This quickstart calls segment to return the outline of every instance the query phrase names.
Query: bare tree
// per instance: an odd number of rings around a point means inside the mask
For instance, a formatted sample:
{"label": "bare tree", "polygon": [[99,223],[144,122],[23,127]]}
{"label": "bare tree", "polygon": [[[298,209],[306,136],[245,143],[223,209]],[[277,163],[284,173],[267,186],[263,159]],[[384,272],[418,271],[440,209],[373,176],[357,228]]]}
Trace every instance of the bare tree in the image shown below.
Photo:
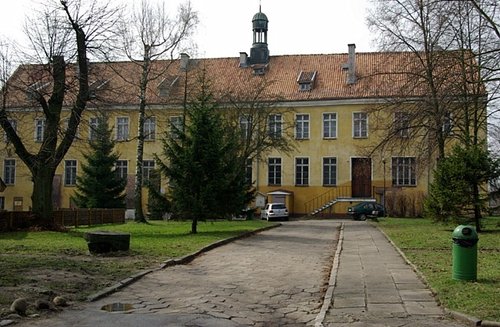
{"label": "bare tree", "polygon": [[186,43],[193,32],[198,22],[197,13],[193,10],[189,1],[179,6],[177,14],[173,19],[168,13],[164,4],[152,5],[150,1],[143,0],[140,6],[123,24],[120,32],[123,36],[123,50],[128,59],[139,69],[140,79],[131,79],[127,76],[122,76],[126,82],[135,85],[137,92],[139,110],[136,165],[134,198],[135,222],[146,222],[142,207],[143,165],[144,143],[145,138],[144,125],[148,103],[148,92],[155,92],[149,85],[153,82],[163,77],[173,63],[174,58]]}
{"label": "bare tree", "polygon": [[[89,67],[88,56],[90,49],[99,47],[99,40],[104,40],[102,33],[106,33],[112,24],[117,11],[106,5],[98,5],[98,0],[84,6],[80,1],[61,0],[56,3],[48,3],[37,19],[31,21],[33,29],[27,29],[31,50],[30,60],[37,59],[38,64],[21,65],[3,87],[3,104],[0,110],[0,123],[17,155],[29,169],[33,181],[32,210],[40,225],[49,228],[55,227],[52,218],[52,184],[56,169],[73,143],[80,120],[89,98]],[[23,140],[22,135],[12,124],[10,107],[21,107],[26,100],[19,95],[28,95],[30,101],[29,106],[37,106],[35,113],[44,119],[43,135],[39,147],[34,148],[28,140]],[[70,115],[64,133],[60,135],[61,114],[63,107],[69,107]],[[77,75],[68,74],[70,67],[76,66]],[[76,61],[76,65],[68,64],[65,58]]]}

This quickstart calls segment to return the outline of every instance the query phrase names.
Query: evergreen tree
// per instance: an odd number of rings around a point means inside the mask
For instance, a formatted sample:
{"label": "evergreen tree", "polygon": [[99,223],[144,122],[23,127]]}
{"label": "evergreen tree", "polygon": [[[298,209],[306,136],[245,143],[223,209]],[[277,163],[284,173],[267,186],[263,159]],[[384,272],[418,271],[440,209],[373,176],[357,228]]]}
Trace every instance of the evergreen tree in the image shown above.
{"label": "evergreen tree", "polygon": [[90,142],[90,149],[89,153],[83,154],[87,164],[82,164],[82,174],[77,177],[76,192],[72,198],[78,207],[87,208],[123,208],[124,206],[126,179],[121,178],[115,173],[114,168],[119,156],[113,152],[115,143],[111,138],[111,132],[105,117],[101,117],[97,126],[94,132],[94,136]]}
{"label": "evergreen tree", "polygon": [[482,217],[482,211],[484,211],[487,198],[487,192],[486,188],[488,182],[497,178],[500,176],[500,160],[492,158],[484,143],[476,146],[463,147],[456,145],[449,156],[439,161],[436,171],[434,173],[434,179],[430,186],[429,195],[425,202],[426,209],[426,213],[434,219],[440,221],[445,221],[449,219],[463,219],[467,220],[473,217],[478,232],[482,231],[480,221]]}
{"label": "evergreen tree", "polygon": [[160,169],[169,179],[169,193],[171,200],[173,213],[178,217],[192,220],[192,233],[197,233],[197,220],[208,218],[219,218],[240,212],[247,200],[248,186],[245,180],[244,167],[245,160],[240,155],[237,141],[240,134],[227,126],[219,111],[208,84],[202,76],[200,83],[201,89],[196,98],[188,107],[186,111],[186,119],[184,129],[171,133],[164,141],[163,154],[166,160],[157,159]]}

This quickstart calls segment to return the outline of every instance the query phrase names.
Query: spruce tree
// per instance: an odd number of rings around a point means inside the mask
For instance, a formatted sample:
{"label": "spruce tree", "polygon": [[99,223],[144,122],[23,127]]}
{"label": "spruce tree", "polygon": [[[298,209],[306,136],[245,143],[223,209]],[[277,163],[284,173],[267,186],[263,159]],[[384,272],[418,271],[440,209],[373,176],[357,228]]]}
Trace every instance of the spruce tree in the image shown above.
{"label": "spruce tree", "polygon": [[76,191],[72,198],[79,208],[123,208],[125,205],[125,193],[126,179],[120,178],[115,171],[115,165],[120,155],[113,152],[115,143],[111,137],[111,131],[109,128],[106,117],[101,117],[97,126],[94,132],[95,137],[90,140],[90,151],[83,155],[86,161],[81,168],[82,174],[77,177]]}
{"label": "spruce tree", "polygon": [[203,78],[200,82],[201,88],[195,100],[190,103],[186,111],[186,117],[185,128],[169,135],[164,141],[163,155],[166,160],[157,159],[161,172],[165,174],[169,181],[169,194],[171,198],[172,210],[175,216],[192,220],[191,233],[197,233],[197,221],[208,218],[222,218],[240,212],[247,200],[248,185],[245,180],[244,165],[245,161],[241,156],[238,145],[239,132],[229,128],[222,117],[206,82]]}

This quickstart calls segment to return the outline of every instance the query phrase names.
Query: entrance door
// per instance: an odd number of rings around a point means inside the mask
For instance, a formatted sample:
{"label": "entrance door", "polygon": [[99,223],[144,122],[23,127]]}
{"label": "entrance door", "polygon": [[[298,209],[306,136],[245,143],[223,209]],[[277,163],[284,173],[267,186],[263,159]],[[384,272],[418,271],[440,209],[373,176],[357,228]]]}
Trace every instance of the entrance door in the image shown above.
{"label": "entrance door", "polygon": [[371,186],[372,188],[371,179],[371,158],[352,158],[352,197],[371,197]]}

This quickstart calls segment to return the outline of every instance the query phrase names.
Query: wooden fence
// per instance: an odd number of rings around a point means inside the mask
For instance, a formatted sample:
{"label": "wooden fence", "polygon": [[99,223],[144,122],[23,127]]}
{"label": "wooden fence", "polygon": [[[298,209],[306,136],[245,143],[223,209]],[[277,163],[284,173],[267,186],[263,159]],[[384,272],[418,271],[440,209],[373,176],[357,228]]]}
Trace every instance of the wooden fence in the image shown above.
{"label": "wooden fence", "polygon": [[[117,224],[125,222],[125,209],[61,209],[53,211],[53,222],[58,225],[71,227],[88,226],[103,224]],[[5,231],[28,228],[32,226],[36,226],[37,222],[32,213],[27,211],[4,211],[0,213],[0,231]]]}

